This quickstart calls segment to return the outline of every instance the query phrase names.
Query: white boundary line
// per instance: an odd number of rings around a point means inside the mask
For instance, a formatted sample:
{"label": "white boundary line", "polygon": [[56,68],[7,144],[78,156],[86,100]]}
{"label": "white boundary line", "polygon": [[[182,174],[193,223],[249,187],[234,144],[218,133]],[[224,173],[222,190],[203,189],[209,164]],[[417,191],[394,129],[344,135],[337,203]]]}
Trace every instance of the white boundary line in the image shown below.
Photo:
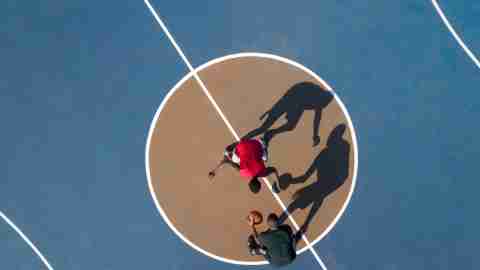
{"label": "white boundary line", "polygon": [[461,38],[457,33],[448,20],[436,0],[431,0],[432,3],[436,11],[439,15],[446,26],[455,39],[459,44],[461,47],[469,57],[480,70],[480,62],[476,57],[466,45]]}
{"label": "white boundary line", "polygon": [[49,270],[53,270],[53,269],[49,263],[36,247],[27,237],[2,211],[0,211],[0,216],[9,226],[15,230],[15,231],[29,246],[40,259],[43,263]]}
{"label": "white boundary line", "polygon": [[[312,246],[319,241],[332,229],[344,212],[351,198],[355,186],[358,168],[358,150],[356,137],[352,122],[344,105],[328,84],[312,71],[301,65],[288,59],[273,55],[256,53],[244,53],[231,55],[214,60],[207,63],[196,69],[194,69],[156,12],[148,0],[145,0],[145,3],[175,48],[182,58],[191,72],[186,76],[175,86],[173,90],[169,92],[158,109],[150,128],[146,149],[146,169],[149,186],[152,197],[159,211],[167,223],[176,234],[189,245],[201,252],[209,256],[218,260],[230,263],[245,265],[254,265],[265,264],[265,261],[257,262],[249,262],[226,259],[210,253],[197,246],[184,237],[172,224],[156,199],[151,181],[149,169],[149,162],[148,155],[151,137],[153,132],[156,121],[163,107],[179,85],[192,76],[196,79],[203,90],[236,139],[239,140],[239,136],[235,132],[198,75],[199,71],[209,65],[223,61],[227,59],[250,56],[275,59],[295,66],[305,71],[324,84],[333,94],[345,115],[352,133],[352,141],[354,145],[354,172],[351,189],[345,202],[335,219],[319,237],[311,244],[303,234],[303,239],[307,245],[298,252],[301,253],[310,248],[315,258],[323,269],[327,269]],[[273,196],[282,207],[285,212],[285,206],[278,196],[278,195],[272,192]],[[289,218],[296,229],[300,228],[289,214]],[[271,191],[271,186],[267,179],[263,179]]]}

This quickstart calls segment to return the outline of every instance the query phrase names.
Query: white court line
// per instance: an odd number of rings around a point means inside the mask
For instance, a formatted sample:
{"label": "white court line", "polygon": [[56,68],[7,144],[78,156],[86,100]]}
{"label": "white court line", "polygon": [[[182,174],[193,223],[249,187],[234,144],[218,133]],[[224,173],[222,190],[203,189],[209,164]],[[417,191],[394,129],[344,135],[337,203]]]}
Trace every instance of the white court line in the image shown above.
{"label": "white court line", "polygon": [[[145,0],[145,3],[158,23],[169,39],[195,78],[210,101],[227,126],[234,137],[239,142],[240,138],[224,115],[199,76],[184,54],[183,52],[170,33],[168,29],[159,16],[148,0]],[[302,238],[312,253],[322,269],[327,270],[325,265],[305,235],[302,235]],[[285,206],[277,194],[274,193],[268,179],[263,178],[264,181],[273,195],[284,211],[288,211],[287,210]],[[297,231],[300,229],[298,225],[291,215],[287,212],[288,213],[288,217]]]}
{"label": "white court line", "polygon": [[17,233],[30,247],[43,263],[49,270],[53,270],[53,269],[49,263],[36,247],[26,236],[2,211],[0,211],[0,216],[8,225],[14,229]]}
{"label": "white court line", "polygon": [[480,62],[476,57],[466,45],[457,33],[448,20],[444,14],[442,10],[436,0],[431,0],[432,3],[434,7],[444,23],[455,39],[459,44],[465,52],[475,64],[480,70]]}

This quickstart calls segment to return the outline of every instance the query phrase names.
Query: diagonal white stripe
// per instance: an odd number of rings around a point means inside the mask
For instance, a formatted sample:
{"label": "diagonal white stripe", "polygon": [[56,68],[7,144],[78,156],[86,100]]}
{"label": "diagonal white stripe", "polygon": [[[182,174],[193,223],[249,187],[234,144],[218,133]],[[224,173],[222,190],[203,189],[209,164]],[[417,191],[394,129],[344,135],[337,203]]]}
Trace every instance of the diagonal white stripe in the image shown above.
{"label": "diagonal white stripe", "polygon": [[442,10],[436,0],[431,0],[432,3],[434,7],[444,23],[455,39],[461,47],[465,52],[478,68],[480,68],[480,62],[476,57],[466,45],[457,33],[448,20],[444,14]]}
{"label": "diagonal white stripe", "polygon": [[0,216],[10,227],[14,229],[17,234],[26,242],[43,263],[49,270],[53,270],[53,269],[49,263],[36,247],[26,236],[2,211],[0,211]]}
{"label": "diagonal white stripe", "polygon": [[170,41],[175,48],[178,53],[201,87],[203,91],[227,126],[231,133],[232,133],[236,140],[239,140],[239,137],[234,130],[225,116],[221,111],[219,107],[196,72],[177,43],[175,41],[173,37],[165,25],[151,5],[148,0],[144,0],[147,6],[158,23],[167,36]]}
{"label": "diagonal white stripe", "polygon": [[[237,141],[241,139],[240,138],[233,128],[230,123],[221,110],[218,105],[215,101],[199,76],[191,64],[188,60],[178,44],[175,40],[166,26],[148,0],[145,0],[145,3],[156,20],[182,59],[189,69],[216,110],[230,131]],[[325,265],[315,250],[310,244],[310,242],[305,235],[302,235],[302,238],[308,247],[323,270],[327,270]],[[262,178],[274,197],[280,205],[284,211],[288,211],[286,207],[281,200],[278,195],[273,192],[272,187],[269,182],[267,178]],[[298,225],[289,212],[288,217],[291,222],[297,231],[300,229]]]}

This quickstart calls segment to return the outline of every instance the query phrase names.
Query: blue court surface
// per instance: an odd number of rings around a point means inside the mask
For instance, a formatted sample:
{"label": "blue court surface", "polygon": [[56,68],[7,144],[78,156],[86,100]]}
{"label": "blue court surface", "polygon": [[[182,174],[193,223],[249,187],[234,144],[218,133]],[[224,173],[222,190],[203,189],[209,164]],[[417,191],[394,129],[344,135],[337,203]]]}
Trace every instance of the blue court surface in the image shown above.
{"label": "blue court surface", "polygon": [[[333,230],[314,247],[327,269],[384,269],[480,269],[478,250],[480,239],[479,191],[480,117],[480,68],[455,39],[434,7],[435,1],[473,55],[480,56],[480,2],[463,0],[349,1],[166,1],[152,0],[152,4],[194,68],[214,58],[240,52],[259,52],[279,55],[303,64],[328,81],[345,104],[352,118],[358,139],[359,167],[356,188],[348,208]],[[149,193],[145,170],[145,147],[149,126],[158,107],[169,90],[188,72],[188,68],[143,1],[7,1],[0,3],[0,119],[2,123],[0,147],[0,211],[27,236],[51,265],[46,265],[5,219],[0,219],[0,269],[116,269],[270,269],[270,266],[239,266],[216,261],[192,249],[173,233],[160,216]],[[310,252],[306,251],[288,269],[322,269]]]}

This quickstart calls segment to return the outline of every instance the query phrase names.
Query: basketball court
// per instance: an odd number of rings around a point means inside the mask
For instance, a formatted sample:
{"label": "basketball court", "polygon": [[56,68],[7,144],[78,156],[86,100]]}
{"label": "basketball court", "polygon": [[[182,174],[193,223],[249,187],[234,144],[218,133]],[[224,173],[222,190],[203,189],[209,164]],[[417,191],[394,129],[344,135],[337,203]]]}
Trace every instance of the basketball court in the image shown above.
{"label": "basketball court", "polygon": [[[2,14],[7,19],[4,55],[5,93],[2,97],[4,182],[0,187],[1,240],[2,269],[232,269],[271,268],[263,257],[249,255],[246,239],[251,232],[245,218],[251,210],[279,214],[295,231],[306,230],[296,248],[298,259],[284,269],[476,269],[479,264],[473,249],[480,241],[476,211],[476,157],[480,148],[477,138],[478,99],[480,35],[476,27],[480,6],[472,2],[437,1],[365,4],[341,2],[255,3],[255,8],[246,3],[168,3],[147,0],[127,3],[73,4],[36,6],[8,3]],[[245,137],[260,138],[269,137],[267,166],[275,167],[284,178],[279,193],[273,192],[274,175],[261,179],[261,192],[252,195],[246,182],[233,168],[223,167],[212,181],[207,174],[221,159],[226,146]],[[268,229],[263,222],[258,231]]]}

